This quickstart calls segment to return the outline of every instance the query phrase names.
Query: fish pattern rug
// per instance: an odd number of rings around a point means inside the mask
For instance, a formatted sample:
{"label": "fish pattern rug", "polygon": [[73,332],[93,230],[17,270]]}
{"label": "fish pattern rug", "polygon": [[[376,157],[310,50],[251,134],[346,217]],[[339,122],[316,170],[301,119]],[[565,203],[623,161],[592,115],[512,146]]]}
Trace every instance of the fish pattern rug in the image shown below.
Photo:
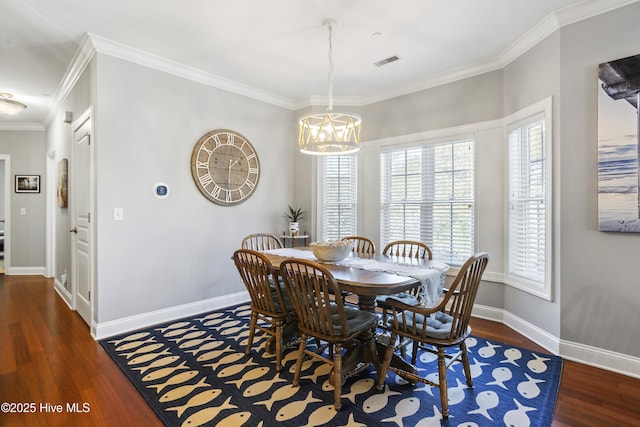
{"label": "fish pattern rug", "polygon": [[[249,329],[250,309],[248,303],[102,340],[101,344],[138,390],[166,426],[205,426],[393,426],[407,427],[446,426],[468,427],[479,426],[547,426],[551,424],[562,368],[562,359],[556,356],[528,350],[471,336],[467,341],[474,387],[467,387],[461,363],[454,363],[448,371],[450,417],[446,420],[441,418],[439,389],[420,383],[412,385],[389,371],[383,392],[377,392],[375,385],[377,375],[373,366],[348,379],[342,390],[342,409],[336,413],[333,406],[333,388],[329,383],[329,365],[318,361],[305,360],[298,388],[291,386],[298,347],[292,345],[284,350],[282,371],[277,373],[275,367],[275,355],[265,352],[266,334],[256,334],[250,355],[245,355]],[[422,351],[417,364],[420,374],[437,382],[437,361],[434,355]]]}

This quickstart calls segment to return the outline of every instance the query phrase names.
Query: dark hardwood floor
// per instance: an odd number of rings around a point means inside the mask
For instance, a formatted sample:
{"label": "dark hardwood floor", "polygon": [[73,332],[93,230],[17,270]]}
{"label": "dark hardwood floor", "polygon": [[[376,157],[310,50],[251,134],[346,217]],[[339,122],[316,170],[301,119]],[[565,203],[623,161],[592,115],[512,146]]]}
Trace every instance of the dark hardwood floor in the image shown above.
{"label": "dark hardwood floor", "polygon": [[[159,420],[99,344],[90,337],[88,327],[76,313],[71,311],[53,289],[53,280],[35,276],[0,276],[0,403],[8,402],[15,404],[12,409],[26,409],[35,413],[0,413],[0,426],[161,426]],[[565,360],[553,426],[640,426],[640,380]],[[504,325],[475,318],[472,323],[475,335],[542,352],[547,351]],[[67,410],[74,405],[82,412],[71,413]],[[51,412],[60,408],[62,413]]]}

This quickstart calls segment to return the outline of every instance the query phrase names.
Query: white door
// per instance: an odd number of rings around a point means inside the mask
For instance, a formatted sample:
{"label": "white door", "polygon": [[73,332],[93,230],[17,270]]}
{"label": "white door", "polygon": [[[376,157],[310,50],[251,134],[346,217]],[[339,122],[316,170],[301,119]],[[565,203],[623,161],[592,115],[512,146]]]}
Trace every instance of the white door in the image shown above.
{"label": "white door", "polygon": [[91,326],[92,312],[91,305],[92,277],[91,269],[92,261],[92,236],[90,224],[91,220],[91,188],[90,184],[91,178],[91,119],[89,115],[82,117],[74,124],[74,143],[72,159],[72,183],[73,193],[70,205],[72,209],[72,272],[72,284],[74,291],[74,307],[89,326]]}

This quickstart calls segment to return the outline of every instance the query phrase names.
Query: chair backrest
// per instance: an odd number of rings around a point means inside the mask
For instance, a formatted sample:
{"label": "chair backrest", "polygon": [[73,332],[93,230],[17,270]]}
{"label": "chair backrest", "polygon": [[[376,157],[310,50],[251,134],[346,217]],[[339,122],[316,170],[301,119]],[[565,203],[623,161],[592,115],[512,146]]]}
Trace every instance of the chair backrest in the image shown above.
{"label": "chair backrest", "polygon": [[274,249],[278,249],[283,248],[282,243],[278,237],[272,234],[266,233],[254,233],[256,234],[251,234],[245,237],[242,242],[242,249],[251,249],[257,251],[262,251]]}
{"label": "chair backrest", "polygon": [[432,259],[432,253],[430,248],[425,244],[419,241],[403,240],[398,240],[388,243],[385,247],[383,251],[384,256],[385,255],[414,258],[419,259]]}
{"label": "chair backrest", "polygon": [[[324,340],[335,340],[339,338],[347,338],[348,333],[342,298],[334,298],[333,295],[340,295],[340,290],[333,276],[326,268],[319,264],[311,261],[299,259],[287,259],[280,264],[280,273],[285,283],[285,287],[294,307],[298,321],[298,328],[304,332]],[[334,322],[334,316],[338,316],[338,322]]]}
{"label": "chair backrest", "polygon": [[284,314],[286,311],[285,307],[284,290],[279,286],[275,272],[272,265],[266,256],[256,251],[249,249],[239,249],[234,252],[233,257],[234,262],[251,298],[252,308],[264,314]]}
{"label": "chair backrest", "polygon": [[[443,298],[436,307],[428,307],[409,305],[399,301],[394,301],[393,297],[386,300],[393,312],[393,329],[397,330],[404,335],[419,340],[427,340],[432,343],[436,342],[447,345],[457,344],[465,339],[470,332],[468,328],[473,306],[482,275],[488,262],[488,253],[477,253],[469,258],[460,269],[456,277]],[[442,326],[434,330],[428,329],[433,326],[430,317],[435,324],[442,322]],[[448,316],[438,314],[445,312]],[[437,337],[432,333],[437,332]]]}
{"label": "chair backrest", "polygon": [[374,255],[375,253],[375,244],[369,239],[365,237],[357,236],[348,236],[340,239],[343,240],[352,240],[354,245],[352,252],[359,254]]}
{"label": "chair backrest", "polygon": [[468,259],[460,269],[457,275],[439,306],[444,308],[448,306],[449,308],[444,310],[453,318],[450,339],[454,339],[464,336],[467,330],[477,292],[483,273],[486,268],[489,258],[488,253],[476,253]]}

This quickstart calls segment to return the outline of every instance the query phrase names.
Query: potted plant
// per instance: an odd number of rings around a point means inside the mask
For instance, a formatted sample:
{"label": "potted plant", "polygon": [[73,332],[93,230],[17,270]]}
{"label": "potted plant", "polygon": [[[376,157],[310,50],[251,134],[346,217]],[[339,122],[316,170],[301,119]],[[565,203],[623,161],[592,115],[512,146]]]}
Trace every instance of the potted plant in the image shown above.
{"label": "potted plant", "polygon": [[297,236],[299,233],[299,221],[305,218],[305,213],[301,207],[294,208],[289,204],[286,216],[290,220],[289,227],[289,232],[291,236]]}

